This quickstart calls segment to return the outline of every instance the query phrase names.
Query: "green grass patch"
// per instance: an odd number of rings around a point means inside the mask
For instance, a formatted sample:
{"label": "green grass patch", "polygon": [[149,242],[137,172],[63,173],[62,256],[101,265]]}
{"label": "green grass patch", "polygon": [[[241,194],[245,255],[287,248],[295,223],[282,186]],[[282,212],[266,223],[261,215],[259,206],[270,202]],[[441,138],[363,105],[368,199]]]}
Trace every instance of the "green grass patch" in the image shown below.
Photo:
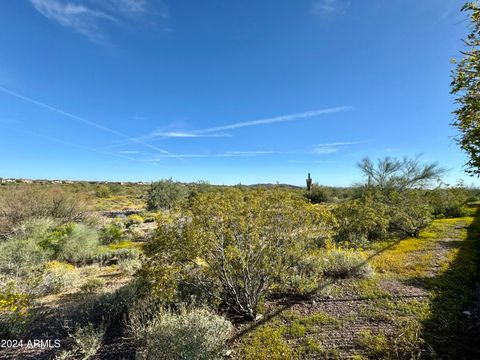
{"label": "green grass patch", "polygon": [[[440,354],[444,358],[448,359],[465,358],[472,358],[479,355],[474,348],[474,343],[472,337],[472,320],[462,313],[472,303],[474,296],[474,284],[478,279],[480,256],[480,212],[477,212],[474,219],[459,219],[466,221],[456,223],[451,219],[441,220],[446,221],[463,233],[463,238],[453,243],[453,248],[449,250],[444,260],[440,265],[440,269],[435,277],[422,279],[424,284],[432,291],[431,304],[431,316],[424,321],[425,329],[425,339],[436,354]],[[465,229],[458,228],[465,224],[471,224]]]}
{"label": "green grass patch", "polygon": [[273,323],[268,325],[263,325],[253,331],[242,339],[241,349],[242,359],[249,360],[273,360],[294,359],[298,358],[295,352],[285,340],[283,336],[287,331],[285,326]]}

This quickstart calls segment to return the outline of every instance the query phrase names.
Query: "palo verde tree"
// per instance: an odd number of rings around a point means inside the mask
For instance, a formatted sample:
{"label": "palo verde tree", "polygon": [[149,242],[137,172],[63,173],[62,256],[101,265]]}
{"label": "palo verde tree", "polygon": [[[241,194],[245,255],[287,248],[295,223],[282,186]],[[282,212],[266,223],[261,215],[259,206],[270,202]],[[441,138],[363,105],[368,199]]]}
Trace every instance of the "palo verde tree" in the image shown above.
{"label": "palo verde tree", "polygon": [[451,85],[451,93],[456,95],[456,102],[459,106],[454,112],[455,118],[453,125],[459,130],[460,134],[457,140],[462,149],[468,154],[469,158],[467,172],[472,174],[480,174],[480,48],[480,5],[476,2],[468,2],[462,7],[462,11],[469,12],[470,18],[471,31],[464,41],[466,49],[460,52],[463,57],[459,60],[452,60],[457,65],[453,72],[453,79]]}
{"label": "palo verde tree", "polygon": [[401,160],[395,158],[387,157],[378,160],[376,164],[366,157],[358,165],[366,178],[364,198],[372,198],[376,202],[385,205],[386,209],[385,215],[389,218],[389,226],[390,230],[403,236],[411,236],[418,237],[421,230],[429,224],[432,218],[432,210],[425,189],[435,181],[439,181],[445,170],[439,167],[437,163],[421,163],[419,156],[411,159],[405,157]]}
{"label": "palo verde tree", "polygon": [[154,292],[172,301],[180,283],[195,287],[215,298],[236,313],[248,319],[254,319],[260,299],[281,282],[283,275],[299,261],[308,249],[330,236],[331,218],[326,210],[310,204],[301,197],[279,189],[271,190],[262,189],[248,190],[235,188],[218,191],[201,193],[193,198],[188,211],[168,214],[163,214],[164,218],[160,218],[156,236],[146,247],[147,261],[142,273],[152,286]]}
{"label": "palo verde tree", "polygon": [[436,180],[438,181],[445,170],[439,167],[437,162],[425,164],[420,162],[420,156],[411,159],[406,157],[399,159],[388,157],[378,159],[376,164],[371,161],[368,157],[364,158],[358,165],[363,174],[366,179],[366,187],[375,188],[384,193],[391,191],[397,191],[401,192],[409,189],[425,187],[429,185]]}

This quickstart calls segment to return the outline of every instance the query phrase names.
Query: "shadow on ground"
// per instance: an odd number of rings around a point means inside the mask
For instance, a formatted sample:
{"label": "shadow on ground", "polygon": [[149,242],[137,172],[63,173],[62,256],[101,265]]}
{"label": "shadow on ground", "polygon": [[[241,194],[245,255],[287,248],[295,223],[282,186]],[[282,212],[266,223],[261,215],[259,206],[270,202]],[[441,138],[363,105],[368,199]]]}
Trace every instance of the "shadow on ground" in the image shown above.
{"label": "shadow on ground", "polygon": [[[349,276],[344,273],[344,277],[331,279],[324,282],[311,292],[304,295],[290,295],[280,294],[277,296],[273,295],[281,306],[269,313],[260,320],[250,324],[233,336],[229,341],[232,343],[240,339],[253,331],[260,326],[267,323],[281,315],[284,312],[290,309],[297,304],[305,303],[305,302],[310,301],[324,289],[331,285],[338,283],[342,279]],[[379,255],[385,251],[392,248],[402,241],[400,239],[376,251],[367,258],[361,263],[349,271],[351,272],[355,272],[360,268],[366,264],[368,264],[371,259]],[[359,298],[337,299],[332,300],[330,299],[314,299],[319,302],[340,301],[359,301],[368,300],[368,298],[364,298],[358,297]]]}
{"label": "shadow on ground", "polygon": [[431,316],[424,321],[423,332],[427,352],[432,358],[449,359],[480,359],[480,334],[478,326],[479,304],[479,299],[475,300],[475,289],[480,280],[480,204],[476,204],[473,222],[467,227],[467,238],[463,241],[452,241],[449,245],[459,250],[457,254],[447,270],[441,271],[435,277],[415,279],[416,281],[430,290],[432,295],[431,306]]}
{"label": "shadow on ground", "polygon": [[[437,276],[432,277],[408,279],[408,285],[422,286],[429,290],[431,295],[431,315],[423,324],[423,330],[421,336],[425,341],[423,354],[422,358],[443,359],[480,359],[480,208],[480,204],[476,204],[473,216],[475,220],[467,227],[467,237],[465,241],[453,239],[440,243],[448,249],[458,249],[455,258],[446,271],[440,271]],[[276,299],[281,306],[258,321],[247,326],[235,335],[231,340],[232,343],[242,338],[260,326],[271,321],[295,305],[309,301],[324,288],[337,282],[337,278],[323,284],[311,293],[305,296],[285,297]],[[401,239],[379,250],[370,256],[365,263],[398,244]],[[316,298],[317,302],[342,301],[338,299],[333,300]],[[366,300],[358,297],[358,299],[346,299],[349,301]],[[408,294],[397,298],[409,298]],[[477,292],[475,301],[475,291],[477,287]],[[398,297],[390,296],[392,299]]]}

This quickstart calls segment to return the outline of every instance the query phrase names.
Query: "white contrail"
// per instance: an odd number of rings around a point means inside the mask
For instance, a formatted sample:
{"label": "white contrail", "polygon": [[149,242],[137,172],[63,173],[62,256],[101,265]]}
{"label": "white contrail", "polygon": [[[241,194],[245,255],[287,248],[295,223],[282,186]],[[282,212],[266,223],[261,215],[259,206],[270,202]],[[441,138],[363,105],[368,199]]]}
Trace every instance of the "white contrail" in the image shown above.
{"label": "white contrail", "polygon": [[165,150],[159,148],[144,142],[140,139],[132,138],[129,136],[120,132],[97,123],[76,115],[55,107],[42,102],[38,101],[15,92],[4,87],[0,85],[0,91],[28,102],[43,108],[70,118],[83,123],[87,125],[109,133],[113,134],[149,148],[178,159],[185,162],[190,163],[182,158]]}
{"label": "white contrail", "polygon": [[339,146],[351,145],[355,145],[369,143],[373,142],[373,140],[365,140],[363,141],[354,141],[336,142],[330,143],[316,144],[313,146],[318,147]]}
{"label": "white contrail", "polygon": [[344,106],[339,106],[341,107],[336,107],[324,109],[292,114],[285,115],[269,118],[236,123],[215,127],[197,130],[192,132],[196,134],[200,134],[221,131],[240,128],[245,127],[285,122],[293,121],[298,119],[315,117],[326,114],[346,111],[352,109],[352,107]]}
{"label": "white contrail", "polygon": [[354,108],[350,106],[339,106],[330,108],[310,111],[299,113],[283,115],[264,119],[254,120],[230,124],[214,127],[177,133],[172,133],[160,131],[156,131],[148,135],[137,138],[138,139],[145,139],[161,137],[180,137],[191,138],[203,136],[230,136],[230,134],[221,133],[219,134],[215,134],[218,132],[246,127],[294,121],[296,120],[315,117],[327,114],[351,110]]}

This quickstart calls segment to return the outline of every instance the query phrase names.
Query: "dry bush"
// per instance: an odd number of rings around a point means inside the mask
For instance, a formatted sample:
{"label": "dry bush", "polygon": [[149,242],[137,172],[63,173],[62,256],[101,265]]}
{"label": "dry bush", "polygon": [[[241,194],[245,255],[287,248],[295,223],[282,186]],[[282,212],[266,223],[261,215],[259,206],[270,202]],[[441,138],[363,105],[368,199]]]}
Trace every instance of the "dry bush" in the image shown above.
{"label": "dry bush", "polygon": [[87,203],[86,199],[79,195],[65,190],[59,187],[54,187],[16,186],[0,193],[0,238],[4,238],[13,233],[21,223],[32,218],[50,218],[54,219],[60,223],[64,223],[81,220],[86,216],[87,208]]}
{"label": "dry bush", "polygon": [[367,278],[373,276],[373,270],[361,253],[357,251],[344,249],[332,249],[327,251],[318,258],[321,260],[319,266],[322,268],[324,276],[334,278],[347,278],[351,277],[362,278]]}
{"label": "dry bush", "polygon": [[[180,360],[184,359],[211,360],[221,358],[223,350],[233,328],[231,323],[222,317],[205,309],[198,309],[188,310],[183,308],[177,313],[164,310],[160,308],[154,313],[149,306],[135,308],[137,313],[130,311],[130,319],[129,332],[140,346],[139,358],[161,360]],[[142,313],[147,310],[147,314]]]}
{"label": "dry bush", "polygon": [[56,360],[71,359],[79,359],[86,360],[94,357],[102,345],[105,334],[105,328],[102,326],[95,328],[93,324],[89,324],[86,326],[77,328],[75,332],[69,336],[73,347],[69,350],[64,350],[55,358]]}
{"label": "dry bush", "polygon": [[45,264],[43,272],[42,291],[43,294],[51,294],[58,293],[70,288],[75,287],[78,282],[80,278],[79,274],[77,270],[73,265],[56,261],[52,261]]}

